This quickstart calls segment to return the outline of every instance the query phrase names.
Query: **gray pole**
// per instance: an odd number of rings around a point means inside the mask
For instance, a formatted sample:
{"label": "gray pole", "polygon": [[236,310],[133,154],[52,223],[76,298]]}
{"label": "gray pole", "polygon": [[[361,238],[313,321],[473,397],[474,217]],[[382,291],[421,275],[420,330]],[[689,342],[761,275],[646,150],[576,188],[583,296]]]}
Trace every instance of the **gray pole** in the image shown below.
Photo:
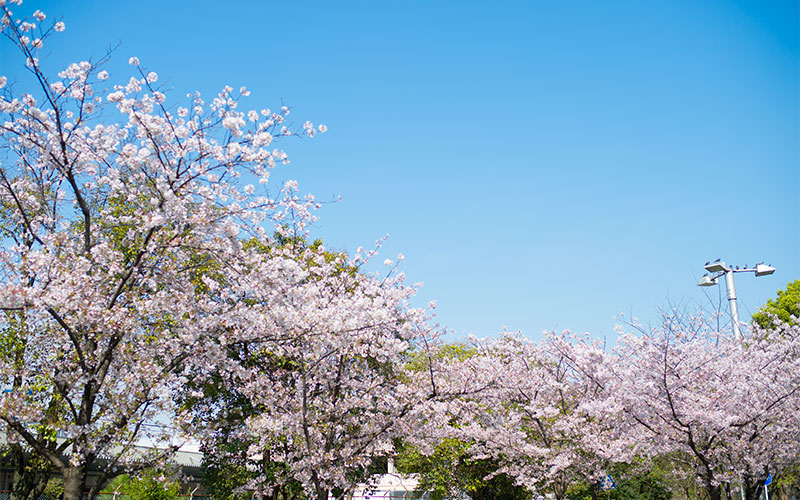
{"label": "gray pole", "polygon": [[737,341],[741,342],[742,338],[739,322],[738,307],[733,272],[733,268],[725,270],[725,276],[727,292],[734,333]]}
{"label": "gray pole", "polygon": [[[742,348],[742,338],[739,323],[738,307],[735,288],[733,267],[725,270],[725,275],[727,294],[735,337],[740,349]],[[740,480],[741,488],[740,492],[742,500],[745,500],[745,483],[740,473]]]}

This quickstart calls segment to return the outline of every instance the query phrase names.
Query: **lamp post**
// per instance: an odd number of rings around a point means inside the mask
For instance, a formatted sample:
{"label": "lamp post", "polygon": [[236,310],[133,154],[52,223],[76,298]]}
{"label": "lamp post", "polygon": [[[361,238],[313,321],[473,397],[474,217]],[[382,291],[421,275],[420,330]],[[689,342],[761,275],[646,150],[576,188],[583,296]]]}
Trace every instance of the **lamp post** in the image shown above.
{"label": "lamp post", "polygon": [[[738,307],[734,279],[733,274],[739,272],[754,272],[756,277],[774,274],[775,268],[759,262],[754,268],[749,268],[745,265],[743,269],[728,267],[725,262],[718,259],[713,262],[706,262],[704,267],[707,272],[698,282],[698,286],[715,286],[718,282],[718,278],[724,275],[726,284],[727,294],[735,337],[741,350],[741,343],[742,337],[739,322]],[[740,475],[741,490],[740,491],[742,500],[745,500],[745,485]]]}
{"label": "lamp post", "polygon": [[741,341],[741,332],[739,324],[738,306],[737,301],[734,279],[734,273],[747,272],[752,272],[758,277],[773,274],[776,269],[761,262],[753,268],[749,268],[746,266],[742,269],[727,266],[725,262],[718,259],[713,262],[706,262],[704,267],[708,273],[704,275],[698,283],[698,286],[715,286],[718,282],[718,278],[724,276],[726,284],[727,293],[734,332],[737,341]]}

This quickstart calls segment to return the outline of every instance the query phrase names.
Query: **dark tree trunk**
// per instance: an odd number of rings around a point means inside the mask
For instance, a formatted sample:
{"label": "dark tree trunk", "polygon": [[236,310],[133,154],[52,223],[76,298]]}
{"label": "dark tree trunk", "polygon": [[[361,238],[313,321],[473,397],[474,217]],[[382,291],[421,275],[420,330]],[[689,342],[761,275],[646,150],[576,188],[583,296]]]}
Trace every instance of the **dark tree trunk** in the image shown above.
{"label": "dark tree trunk", "polygon": [[706,489],[708,493],[710,500],[722,500],[722,489],[720,485],[713,485],[710,481],[706,483]]}
{"label": "dark tree trunk", "polygon": [[82,466],[71,466],[63,471],[64,489],[63,500],[82,500],[83,493],[86,487],[86,468]]}
{"label": "dark tree trunk", "polygon": [[329,498],[329,491],[323,487],[317,486],[316,489],[316,499],[319,500],[328,500]]}
{"label": "dark tree trunk", "polygon": [[726,500],[733,500],[732,493],[732,487],[731,483],[722,483],[724,484],[724,488],[725,496]]}
{"label": "dark tree trunk", "polygon": [[44,492],[49,478],[41,475],[36,475],[28,473],[20,474],[15,470],[10,497],[11,500],[37,500]]}
{"label": "dark tree trunk", "polygon": [[743,486],[745,494],[745,500],[758,500],[760,496],[760,488],[758,484],[753,485],[748,482],[747,484]]}
{"label": "dark tree trunk", "polygon": [[557,500],[564,500],[566,497],[566,492],[568,484],[565,480],[560,479],[553,485],[553,492]]}
{"label": "dark tree trunk", "polygon": [[10,445],[14,468],[11,496],[11,500],[38,500],[45,489],[52,472],[52,466],[47,462],[34,454],[26,452],[21,445],[15,443]]}
{"label": "dark tree trunk", "polygon": [[[742,485],[741,485],[744,490],[744,496],[745,500],[759,500],[763,492],[764,485],[763,484],[767,474],[766,471],[760,478],[758,474],[749,473],[741,477]],[[740,500],[740,494],[733,500]]]}

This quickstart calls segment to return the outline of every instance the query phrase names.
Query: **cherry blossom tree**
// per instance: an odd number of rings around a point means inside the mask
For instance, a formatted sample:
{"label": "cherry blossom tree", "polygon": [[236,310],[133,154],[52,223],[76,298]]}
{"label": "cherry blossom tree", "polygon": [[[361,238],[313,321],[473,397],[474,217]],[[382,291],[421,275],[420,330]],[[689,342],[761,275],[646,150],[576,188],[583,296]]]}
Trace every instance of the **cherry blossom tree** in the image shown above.
{"label": "cherry blossom tree", "polygon": [[602,346],[586,337],[565,332],[561,334],[550,333],[542,343],[535,343],[517,334],[506,334],[497,339],[482,343],[479,349],[493,361],[498,372],[494,388],[481,394],[481,405],[469,432],[477,432],[475,454],[494,457],[500,465],[498,471],[507,474],[533,491],[547,490],[564,499],[567,488],[577,480],[597,480],[612,461],[630,460],[628,449],[620,442],[612,439],[613,433],[606,425],[606,420],[595,417],[591,411],[602,390],[599,380],[606,369],[607,357]]}
{"label": "cherry blossom tree", "polygon": [[497,460],[487,456],[476,456],[476,436],[461,427],[472,420],[472,416],[480,411],[479,402],[484,393],[493,389],[497,383],[492,361],[472,344],[455,343],[438,345],[434,349],[416,354],[408,364],[410,370],[428,380],[435,396],[417,407],[409,426],[403,433],[395,463],[399,471],[416,474],[419,480],[419,488],[433,499],[468,497],[477,500],[492,498],[523,499],[530,498],[530,493],[526,488],[515,483],[514,478],[498,472],[500,465]]}
{"label": "cherry blossom tree", "polygon": [[[24,318],[16,356],[0,358],[0,419],[10,440],[24,444],[48,460],[65,479],[64,499],[77,500],[87,486],[87,470],[94,464],[103,474],[94,483],[90,496],[108,475],[149,462],[133,445],[143,439],[174,446],[174,434],[144,424],[166,420],[174,413],[170,391],[184,382],[181,372],[191,358],[193,366],[214,365],[214,349],[199,349],[222,335],[256,335],[263,340],[278,333],[253,321],[260,311],[246,313],[241,284],[255,284],[262,295],[280,288],[279,296],[296,283],[295,260],[277,256],[270,266],[259,266],[243,248],[241,234],[267,241],[273,229],[302,232],[312,218],[313,198],[298,196],[296,183],[288,183],[280,194],[266,191],[271,168],[288,161],[285,153],[272,145],[277,137],[312,134],[325,129],[306,122],[302,127],[290,128],[288,110],[238,110],[248,92],[227,87],[208,103],[194,93],[183,106],[169,106],[166,95],[157,87],[158,75],[143,70],[137,58],[129,59],[135,75],[122,84],[112,86],[101,60],[76,62],[52,75],[38,55],[66,27],[62,21],[51,22],[38,10],[29,17],[18,17],[11,11],[22,3],[0,0],[3,35],[17,48],[35,86],[26,90],[0,75],[0,228],[3,238],[0,250],[0,308]],[[209,267],[226,276],[215,281],[206,276]],[[239,289],[225,289],[216,285],[227,281],[239,283]],[[252,321],[230,329],[230,317]],[[254,268],[263,273],[253,279]]]}
{"label": "cherry blossom tree", "polygon": [[743,482],[747,499],[755,498],[756,490],[768,472],[775,474],[799,460],[800,366],[798,362],[800,331],[796,326],[783,325],[778,335],[751,334],[742,345],[728,333],[715,331],[700,317],[687,320],[673,316],[665,318],[661,328],[651,331],[640,330],[635,334],[622,334],[614,361],[614,375],[608,379],[605,389],[607,407],[622,408],[617,428],[636,443],[638,451],[647,456],[670,456],[676,459],[684,458],[689,462],[675,471],[688,472],[705,488],[711,500],[718,500],[723,495],[725,484],[731,490],[736,483]]}
{"label": "cherry blossom tree", "polygon": [[489,485],[494,478],[506,477],[529,491],[550,491],[563,498],[566,490],[575,479],[597,479],[611,459],[621,460],[624,454],[612,446],[618,443],[609,439],[612,435],[601,420],[593,418],[584,407],[598,399],[601,387],[597,381],[608,358],[601,347],[587,338],[569,334],[549,335],[545,342],[535,343],[517,334],[505,332],[497,338],[482,340],[472,338],[470,349],[460,349],[455,357],[446,355],[437,359],[434,382],[437,386],[437,397],[429,401],[417,417],[417,427],[409,430],[405,437],[415,455],[432,457],[427,462],[436,466],[439,476],[445,468],[435,456],[452,455],[452,475],[457,470],[471,470],[469,464],[479,465],[482,475],[466,486],[467,494],[481,496],[479,485]]}
{"label": "cherry blossom tree", "polygon": [[[349,259],[343,254],[327,252],[320,245],[311,245],[281,260],[276,257],[286,251],[278,246],[254,253],[252,279],[227,281],[226,291],[245,294],[247,306],[233,309],[224,317],[226,335],[215,342],[213,348],[227,352],[227,363],[211,367],[213,375],[236,394],[236,404],[224,407],[198,393],[195,405],[199,429],[213,434],[216,423],[234,417],[240,427],[233,433],[249,446],[247,455],[263,466],[270,464],[271,474],[262,474],[245,487],[268,497],[278,488],[297,480],[311,498],[327,499],[332,492],[338,498],[352,492],[359,482],[369,481],[369,466],[375,458],[393,454],[393,441],[416,406],[430,397],[430,388],[420,384],[403,368],[410,353],[434,342],[426,323],[426,311],[408,307],[407,300],[415,290],[403,284],[403,273],[378,276],[359,271],[368,256],[360,253]],[[268,268],[281,265],[283,274],[293,275],[292,286],[266,287],[255,281],[271,274]],[[235,331],[255,322],[265,332],[262,336],[247,335],[247,342]]]}
{"label": "cherry blossom tree", "polygon": [[681,321],[666,317],[663,329],[620,334],[620,345],[609,354],[601,344],[587,335],[551,334],[537,344],[515,333],[474,343],[473,354],[440,371],[440,386],[462,384],[461,396],[434,407],[447,418],[432,419],[441,429],[425,429],[419,441],[431,440],[426,454],[434,455],[442,444],[459,443],[462,455],[474,459],[493,459],[498,467],[486,477],[504,473],[532,490],[553,492],[560,499],[575,482],[594,483],[612,468],[643,472],[653,463],[672,463],[673,474],[686,474],[705,488],[710,498],[715,500],[744,481],[746,498],[755,498],[756,489],[768,472],[777,475],[798,462],[798,408],[800,401],[799,329],[792,325],[780,325],[780,331],[754,333],[741,345],[729,334],[711,329],[701,317]]}
{"label": "cherry blossom tree", "polygon": [[481,479],[507,475],[533,491],[550,491],[560,498],[577,482],[594,484],[609,470],[623,470],[635,475],[668,464],[675,479],[695,481],[715,500],[743,484],[745,497],[753,500],[767,472],[777,477],[798,462],[800,390],[800,331],[796,325],[778,324],[769,332],[756,331],[738,343],[729,332],[718,332],[703,317],[665,316],[662,328],[651,331],[620,332],[619,345],[611,352],[588,335],[551,334],[538,344],[517,334],[504,334],[495,339],[474,340],[466,355],[445,357],[446,363],[429,363],[437,397],[425,402],[413,428],[404,435],[417,455],[429,457],[436,474],[447,474],[440,455],[456,450],[452,464],[491,460],[496,466]]}

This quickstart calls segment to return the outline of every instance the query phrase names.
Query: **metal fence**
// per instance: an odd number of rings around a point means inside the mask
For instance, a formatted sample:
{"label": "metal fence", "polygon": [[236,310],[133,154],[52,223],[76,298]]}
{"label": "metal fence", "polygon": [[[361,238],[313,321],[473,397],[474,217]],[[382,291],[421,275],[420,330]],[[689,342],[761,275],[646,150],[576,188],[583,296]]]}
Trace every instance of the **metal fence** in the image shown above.
{"label": "metal fence", "polygon": [[[128,495],[109,493],[105,491],[94,496],[93,500],[128,500]],[[184,500],[211,500],[211,497],[205,496],[188,496],[180,496],[174,498]],[[0,491],[0,500],[11,500],[11,491]],[[51,500],[46,495],[42,494],[38,500]],[[88,495],[84,494],[82,499],[88,500]]]}
{"label": "metal fence", "polygon": [[[128,495],[109,493],[100,493],[95,495],[93,500],[126,500],[130,497]],[[178,496],[174,498],[184,500],[211,500],[211,497],[205,496],[192,496],[186,495],[184,496]],[[88,495],[84,495],[84,500],[88,500]],[[41,498],[38,500],[50,500]]]}
{"label": "metal fence", "polygon": [[[371,494],[353,495],[347,498],[354,500],[424,500],[428,498],[427,495],[413,492],[395,491],[391,492],[387,491],[378,491]],[[115,494],[112,492],[102,492],[95,495],[93,500],[128,500],[129,496],[122,494]],[[175,497],[178,500],[213,500],[208,496],[193,496],[187,495]],[[11,500],[11,491],[0,491],[0,500]],[[46,495],[42,494],[38,500],[51,500]],[[88,494],[83,494],[83,500],[88,500]]]}
{"label": "metal fence", "polygon": [[[348,497],[354,500],[411,500],[428,499],[426,495],[412,492],[396,491],[378,491],[371,494],[355,495]],[[93,500],[127,500],[129,495],[117,494],[110,492],[102,492],[94,496]],[[211,500],[210,496],[180,496],[175,499],[186,500]],[[0,491],[0,500],[11,500],[11,492],[7,491]],[[42,494],[38,500],[50,500],[46,495]],[[88,495],[84,494],[83,499],[88,500]]]}
{"label": "metal fence", "polygon": [[[371,494],[355,495],[348,497],[354,500],[411,500],[428,499],[427,495],[413,492],[397,491],[378,491]],[[94,496],[93,500],[127,500],[129,495],[117,494],[110,492],[102,492]],[[210,496],[179,496],[175,499],[186,500],[211,500]],[[11,500],[11,492],[7,491],[0,491],[0,500]],[[38,500],[50,500],[46,495],[42,494]],[[88,500],[88,495],[84,494],[83,499]]]}
{"label": "metal fence", "polygon": [[[126,500],[130,497],[128,495],[120,494],[115,494],[112,492],[102,492],[97,494],[93,498],[93,500]],[[176,496],[175,499],[178,500],[211,500],[211,497],[207,496],[197,496],[186,495],[182,496]],[[50,500],[43,496],[38,500]],[[88,500],[88,495],[84,494],[83,499]]]}
{"label": "metal fence", "polygon": [[354,500],[427,500],[428,496],[423,493],[411,491],[378,491],[371,493],[366,493],[362,495],[353,495],[347,498]]}
{"label": "metal fence", "polygon": [[[108,493],[100,493],[95,495],[93,500],[126,500],[130,497],[128,495]],[[175,499],[188,500],[211,500],[211,498],[207,496],[190,496],[187,495],[183,496],[176,496]],[[84,495],[84,500],[88,500],[88,496]]]}

